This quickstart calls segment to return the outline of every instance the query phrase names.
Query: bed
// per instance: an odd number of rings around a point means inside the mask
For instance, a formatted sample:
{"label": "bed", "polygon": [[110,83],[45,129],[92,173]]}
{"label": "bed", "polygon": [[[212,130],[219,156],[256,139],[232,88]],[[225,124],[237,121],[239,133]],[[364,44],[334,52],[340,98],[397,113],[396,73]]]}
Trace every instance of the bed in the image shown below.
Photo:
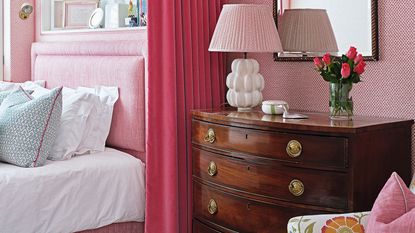
{"label": "bed", "polygon": [[48,232],[59,233],[64,229],[68,232],[73,232],[82,229],[89,229],[98,228],[121,220],[126,221],[144,221],[145,189],[144,175],[145,171],[144,164],[139,160],[126,153],[107,147],[106,151],[82,156],[77,156],[71,159],[63,161],[47,161],[45,165],[37,168],[23,168],[0,162],[0,190],[5,193],[0,200],[0,218],[2,223],[0,228],[5,229],[9,232]]}
{"label": "bed", "polygon": [[0,232],[53,232],[75,232],[79,231],[95,233],[100,232],[144,232],[145,194],[145,128],[146,124],[145,87],[145,54],[146,42],[116,41],[118,42],[94,42],[34,43],[32,47],[32,80],[46,80],[47,88],[62,86],[74,88],[79,86],[92,87],[98,85],[119,87],[119,98],[114,108],[110,133],[107,140],[107,149],[103,152],[80,156],[64,161],[48,161],[45,166],[31,169],[15,167],[7,164],[0,164],[0,176],[3,180],[1,190],[11,194],[9,199],[0,200],[0,219],[8,218],[0,228]]}

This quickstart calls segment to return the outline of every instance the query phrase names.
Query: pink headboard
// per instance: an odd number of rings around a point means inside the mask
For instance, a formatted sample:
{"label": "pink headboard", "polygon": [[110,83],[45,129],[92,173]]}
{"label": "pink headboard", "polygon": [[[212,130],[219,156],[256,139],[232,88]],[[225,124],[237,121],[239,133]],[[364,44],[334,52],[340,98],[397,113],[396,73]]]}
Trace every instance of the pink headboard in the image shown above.
{"label": "pink headboard", "polygon": [[112,86],[118,86],[120,96],[114,108],[113,118],[110,133],[107,142],[108,146],[118,148],[126,151],[144,160],[145,146],[145,67],[146,41],[138,42],[124,41],[118,42],[78,42],[34,43],[32,46],[32,80],[46,80],[48,88],[59,86],[63,86],[75,88],[79,86],[92,87],[97,85]]}

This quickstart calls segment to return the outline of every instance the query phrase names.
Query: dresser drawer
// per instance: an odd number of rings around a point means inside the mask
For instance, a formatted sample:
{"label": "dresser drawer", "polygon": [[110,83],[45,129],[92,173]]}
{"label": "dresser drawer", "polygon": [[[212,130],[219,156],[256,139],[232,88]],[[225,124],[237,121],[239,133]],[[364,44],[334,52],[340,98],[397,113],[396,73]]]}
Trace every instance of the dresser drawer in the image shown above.
{"label": "dresser drawer", "polygon": [[206,123],[201,121],[193,120],[192,133],[192,141],[197,144],[232,152],[239,152],[267,158],[309,165],[324,167],[344,168],[347,167],[347,139],[340,137],[320,136],[284,133],[248,129],[223,125]]}
{"label": "dresser drawer", "polygon": [[274,166],[257,164],[240,159],[233,158],[195,148],[193,148],[193,175],[207,181],[224,186],[253,194],[291,202],[341,209],[345,209],[348,207],[347,198],[347,174],[335,172],[329,172],[283,166]]}
{"label": "dresser drawer", "polygon": [[286,233],[287,231],[286,227],[289,219],[295,216],[315,213],[315,211],[306,210],[298,208],[292,208],[282,207],[275,205],[266,204],[243,198],[229,194],[213,188],[209,186],[195,182],[193,183],[194,213],[194,217],[205,221],[214,223],[228,229],[239,232],[247,232],[266,233],[270,232],[275,233]]}
{"label": "dresser drawer", "polygon": [[220,231],[214,229],[209,227],[206,225],[197,220],[193,220],[193,229],[192,233],[220,233]]}

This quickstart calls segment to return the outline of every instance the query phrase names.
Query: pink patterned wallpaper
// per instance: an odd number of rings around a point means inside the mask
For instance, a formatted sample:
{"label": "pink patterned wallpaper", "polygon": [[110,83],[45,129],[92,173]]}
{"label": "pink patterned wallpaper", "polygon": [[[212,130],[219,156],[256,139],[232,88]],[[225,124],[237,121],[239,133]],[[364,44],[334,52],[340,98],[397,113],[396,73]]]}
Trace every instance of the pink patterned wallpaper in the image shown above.
{"label": "pink patterned wallpaper", "polygon": [[[105,41],[113,41],[128,40],[135,41],[142,40],[147,38],[147,33],[145,29],[130,31],[93,32],[91,33],[68,33],[50,34],[46,35],[41,33],[41,22],[40,11],[41,13],[40,1],[30,0],[14,0],[10,2],[10,37],[5,40],[5,48],[10,44],[10,49],[9,56],[6,55],[5,64],[4,77],[14,82],[22,82],[31,78],[31,58],[30,54],[31,48],[31,44],[35,41]],[[20,8],[23,3],[29,3],[35,6],[35,9],[31,16],[26,20],[21,20],[18,15]]]}
{"label": "pink patterned wallpaper", "polygon": [[30,59],[31,43],[34,41],[35,33],[34,23],[35,19],[35,14],[30,15],[30,17],[26,20],[21,20],[18,13],[22,4],[25,3],[29,3],[33,5],[35,1],[33,0],[15,0],[9,1],[10,7],[10,12],[6,13],[10,15],[10,33],[8,37],[4,39],[5,45],[5,50],[10,45],[10,52],[5,51],[5,58],[4,75],[5,79],[10,79],[15,82],[23,81],[30,77],[31,73],[30,66],[31,68],[31,57]]}
{"label": "pink patterned wallpaper", "polygon": [[[379,1],[379,11],[380,61],[374,62],[368,62],[367,70],[364,76],[364,82],[355,85],[352,92],[355,108],[355,115],[361,115],[415,119],[415,33],[413,29],[415,24],[414,10],[415,6],[407,1]],[[286,100],[292,109],[296,109],[312,111],[328,111],[328,84],[314,71],[312,62],[274,62],[271,54],[247,54],[258,60],[262,67],[260,71],[265,79],[265,89],[263,93],[265,99],[279,99]],[[227,3],[244,3],[267,4],[272,8],[272,0],[227,0]],[[413,129],[412,138],[412,167],[415,172],[415,132]]]}

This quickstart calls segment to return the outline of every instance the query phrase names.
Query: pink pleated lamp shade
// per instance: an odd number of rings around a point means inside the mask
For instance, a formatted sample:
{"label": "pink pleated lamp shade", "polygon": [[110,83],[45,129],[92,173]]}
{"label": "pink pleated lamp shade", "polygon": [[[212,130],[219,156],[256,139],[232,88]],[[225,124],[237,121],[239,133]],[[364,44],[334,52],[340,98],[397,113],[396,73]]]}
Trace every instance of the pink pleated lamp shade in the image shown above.
{"label": "pink pleated lamp shade", "polygon": [[281,23],[279,23],[279,31],[284,51],[293,52],[338,52],[338,48],[335,36],[326,10],[322,9],[286,9],[281,18]]}
{"label": "pink pleated lamp shade", "polygon": [[220,15],[209,47],[209,51],[222,52],[282,52],[282,47],[276,26],[272,14],[272,7],[265,5],[243,4],[227,4],[224,5]]}

